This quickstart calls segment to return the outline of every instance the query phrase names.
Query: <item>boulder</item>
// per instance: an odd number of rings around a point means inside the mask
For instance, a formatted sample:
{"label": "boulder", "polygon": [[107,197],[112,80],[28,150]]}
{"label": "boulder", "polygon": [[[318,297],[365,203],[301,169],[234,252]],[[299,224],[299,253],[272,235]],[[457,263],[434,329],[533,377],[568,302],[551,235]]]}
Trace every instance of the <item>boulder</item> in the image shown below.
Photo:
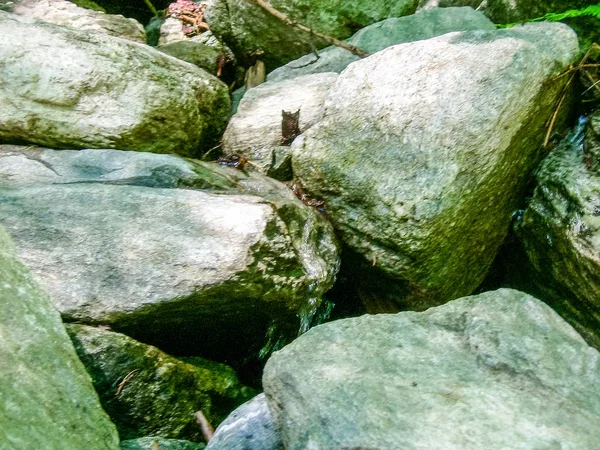
{"label": "boulder", "polygon": [[150,436],[197,441],[203,441],[201,430],[193,414],[200,409],[212,426],[217,426],[234,409],[255,395],[254,391],[240,383],[233,369],[225,365],[197,358],[197,365],[189,364],[170,356],[156,348],[136,341],[122,334],[90,326],[67,324],[67,329],[80,359],[91,376],[104,408],[116,425],[121,439],[130,439]]}
{"label": "boulder", "polygon": [[289,80],[278,82],[267,82],[249,90],[242,99],[235,114],[229,123],[223,136],[222,145],[224,153],[231,153],[243,155],[257,164],[260,170],[267,174],[275,162],[274,154],[283,147],[283,151],[289,153],[289,146],[282,146],[282,111],[293,113],[299,110],[299,127],[301,132],[308,130],[311,126],[321,120],[324,111],[323,104],[328,91],[337,78],[337,73],[323,73],[303,76]]}
{"label": "boulder", "polygon": [[134,19],[129,19],[119,15],[106,14],[100,11],[83,8],[70,1],[64,0],[15,0],[10,12],[14,14],[55,24],[67,26],[83,31],[88,31],[98,32],[140,43],[146,45],[146,34],[143,26]]}
{"label": "boulder", "polygon": [[266,397],[263,393],[250,400],[232,412],[228,418],[219,425],[208,445],[206,450],[283,450],[283,444],[271,417],[271,413],[267,404]]}
{"label": "boulder", "polygon": [[[313,47],[321,48],[327,45],[323,40],[317,39],[309,34],[292,27],[265,11],[253,1],[239,0],[216,0],[206,9],[206,19],[211,29],[234,53],[239,61],[247,61],[251,54],[257,50],[263,50],[261,58],[266,64],[267,72],[312,51]],[[272,0],[270,4],[291,19],[322,33],[341,39],[345,39],[361,28],[386,18],[404,16],[415,12],[419,0],[400,0],[393,2],[382,0],[375,0],[361,2],[346,0],[334,2],[325,2],[314,0],[299,2],[291,0]]]}
{"label": "boulder", "polygon": [[[350,44],[358,46],[370,53],[375,53],[393,45],[430,38],[454,31],[463,31],[476,29],[495,30],[496,26],[481,13],[467,7],[459,8],[438,8],[403,17],[386,19],[363,28],[346,41]],[[277,69],[268,74],[267,81],[277,81],[314,73],[331,72],[339,73],[354,61],[358,61],[359,57],[339,47],[331,46],[318,52],[319,58],[315,57],[314,53],[308,54]]]}
{"label": "boulder", "polygon": [[7,233],[0,226],[0,333],[2,340],[0,347],[0,397],[0,448],[8,450],[50,449],[71,450],[117,450],[119,441],[116,429],[102,409],[89,377],[76,354],[64,328],[59,314],[52,306],[49,298],[34,281],[30,273],[16,257],[14,248]]}
{"label": "boulder", "polygon": [[[600,174],[592,169],[592,160],[589,155],[600,150],[600,145],[592,139],[588,140],[589,149],[584,152],[577,135],[570,135],[543,161],[536,175],[537,186],[515,230],[527,257],[527,280],[554,309],[577,329],[591,345],[600,348]],[[599,129],[597,115],[592,123],[592,129]]]}
{"label": "boulder", "polygon": [[271,357],[265,368],[263,384],[273,419],[278,425],[286,449],[399,449],[490,450],[513,449],[593,449],[600,439],[600,353],[589,345],[549,307],[535,298],[515,290],[502,289],[453,301],[425,312],[405,312],[394,315],[376,315],[336,321],[316,327]]}
{"label": "boulder", "polygon": [[[545,123],[553,115],[566,76],[552,81],[578,54],[577,37],[570,28],[562,24],[539,23],[497,31],[470,31],[449,34],[428,40],[396,45],[349,66],[337,79],[326,97],[324,118],[296,139],[292,145],[294,173],[310,197],[325,201],[325,208],[349,248],[376,280],[373,284],[379,291],[393,291],[393,300],[403,308],[421,309],[472,293],[484,278],[508,230],[512,214],[522,197],[531,172],[544,154]],[[560,129],[560,118],[554,128]]]}
{"label": "boulder", "polygon": [[108,325],[135,338],[178,354],[197,354],[221,360],[255,354],[266,344],[275,345],[285,332],[296,337],[301,324],[308,324],[319,306],[322,294],[330,288],[337,269],[338,249],[331,226],[316,210],[302,204],[287,187],[271,179],[228,167],[182,159],[176,156],[111,150],[60,151],[0,145],[0,221],[14,237],[20,255],[46,289],[65,320]]}
{"label": "boulder", "polygon": [[204,443],[196,443],[184,440],[175,440],[152,437],[146,437],[142,438],[122,441],[120,444],[120,450],[156,450],[157,448],[160,450],[202,450],[206,447]]}
{"label": "boulder", "polygon": [[62,148],[105,148],[198,155],[213,147],[220,138],[230,113],[228,88],[216,78],[192,65],[168,56],[152,48],[98,33],[90,33],[21,17],[0,11],[0,35],[5,36],[0,42],[0,63],[4,68],[0,96],[0,140],[7,142],[26,142]]}
{"label": "boulder", "polygon": [[528,19],[540,17],[547,13],[559,13],[571,9],[577,9],[596,4],[597,0],[420,0],[418,11],[439,7],[469,6],[481,11],[495,23],[502,24],[513,23],[523,21]]}

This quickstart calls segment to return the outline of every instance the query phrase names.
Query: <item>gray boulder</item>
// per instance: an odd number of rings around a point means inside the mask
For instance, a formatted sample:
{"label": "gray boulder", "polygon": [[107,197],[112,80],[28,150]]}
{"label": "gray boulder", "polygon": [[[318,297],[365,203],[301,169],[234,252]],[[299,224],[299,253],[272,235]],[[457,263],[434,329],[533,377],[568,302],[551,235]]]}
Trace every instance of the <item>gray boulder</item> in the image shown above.
{"label": "gray boulder", "polygon": [[[583,152],[574,136],[570,136],[561,143],[543,162],[536,175],[537,186],[520,222],[515,229],[527,257],[527,281],[534,284],[535,288],[552,307],[575,327],[591,345],[600,348],[600,174],[592,169],[591,153],[600,151],[599,143],[588,140],[590,148]],[[597,120],[591,129],[600,130]]]}
{"label": "gray boulder", "polygon": [[26,142],[61,148],[106,148],[197,155],[213,147],[220,138],[229,117],[230,103],[227,87],[216,78],[192,65],[166,55],[152,48],[98,33],[90,33],[21,17],[0,11],[0,62],[4,69],[0,94],[0,140]]}
{"label": "gray boulder", "polygon": [[266,397],[263,393],[250,400],[232,412],[228,418],[219,425],[208,445],[206,450],[283,450],[283,444],[271,417],[271,413],[267,404]]}
{"label": "gray boulder", "polygon": [[[463,31],[476,29],[495,30],[495,25],[481,13],[475,11],[471,8],[453,8],[435,9],[403,17],[386,19],[363,28],[346,41],[350,44],[361,47],[370,53],[375,53],[395,44],[427,39],[454,31]],[[308,54],[277,69],[268,74],[267,81],[276,81],[313,73],[330,72],[340,73],[351,63],[359,60],[359,57],[339,47],[331,46],[318,52],[319,58],[315,57],[314,53]]]}
{"label": "gray boulder", "polygon": [[[321,48],[327,45],[324,41],[292,27],[276,18],[265,11],[253,1],[239,0],[216,0],[206,9],[206,19],[211,29],[235,54],[239,61],[246,61],[250,54],[260,49],[265,52],[261,57],[265,64],[268,72],[311,51],[314,46]],[[345,39],[361,28],[389,17],[399,17],[414,13],[419,0],[400,0],[392,2],[383,0],[326,2],[315,0],[300,2],[289,0],[273,0],[271,4],[294,21],[336,38]]]}
{"label": "gray boulder", "polygon": [[469,6],[481,11],[495,23],[502,24],[514,23],[532,18],[540,17],[549,12],[562,12],[571,9],[578,9],[590,5],[596,4],[597,0],[420,0],[419,6],[417,11],[439,7]]}
{"label": "gray boulder", "polygon": [[40,289],[27,269],[15,256],[15,250],[7,233],[0,226],[0,333],[2,340],[0,347],[0,449],[5,450],[24,450],[37,449],[60,450],[117,450],[119,441],[116,429],[102,409],[89,377],[78,358],[66,333],[59,314],[52,306],[48,296]]}
{"label": "gray boulder", "polygon": [[118,15],[107,14],[103,12],[79,7],[75,3],[65,0],[14,0],[14,4],[10,10],[14,14],[60,25],[68,26],[83,31],[88,31],[98,32],[140,43],[146,45],[146,36],[144,28],[137,20]]}
{"label": "gray boulder", "polygon": [[20,255],[46,289],[65,320],[94,324],[107,324],[144,342],[159,344],[163,349],[180,353],[202,354],[221,359],[256,352],[269,340],[274,346],[285,329],[295,337],[300,322],[309,322],[319,305],[322,294],[331,287],[337,267],[337,248],[331,225],[313,209],[304,205],[284,185],[265,177],[214,164],[189,161],[174,156],[110,150],[59,151],[3,145],[0,149],[0,221],[14,237]]}
{"label": "gray boulder", "polygon": [[323,105],[329,89],[338,77],[336,73],[324,73],[304,76],[280,82],[266,82],[248,91],[241,100],[236,113],[232,118],[227,127],[222,140],[224,152],[244,155],[257,164],[265,174],[272,168],[274,160],[274,152],[281,148],[282,140],[282,110],[292,113],[300,110],[299,123],[300,132],[303,132],[322,119],[324,111]]}
{"label": "gray boulder", "polygon": [[314,328],[271,357],[265,368],[263,383],[268,402],[286,449],[396,449],[493,450],[510,449],[521,450],[557,448],[575,450],[596,448],[600,436],[600,353],[587,345],[579,335],[547,305],[519,291],[504,289],[458,300],[422,313],[406,312],[393,315],[376,315],[336,321]]}
{"label": "gray boulder", "polygon": [[566,25],[542,23],[502,30],[451,33],[429,40],[397,45],[350,65],[337,79],[326,98],[324,118],[292,143],[294,173],[310,196],[325,201],[325,206],[344,242],[375,275],[389,278],[373,284],[380,290],[396,289],[394,300],[402,307],[422,309],[471,293],[483,280],[508,230],[512,213],[520,200],[530,173],[542,156],[546,122],[553,114],[565,77],[550,83],[579,54],[576,34]]}
{"label": "gray boulder", "polygon": [[200,409],[212,426],[217,426],[234,409],[255,395],[254,390],[242,385],[231,367],[195,357],[196,365],[186,363],[168,355],[156,348],[136,341],[122,334],[99,328],[73,324],[67,324],[67,329],[80,359],[91,376],[96,390],[99,394],[103,407],[117,427],[121,439],[130,439],[149,436],[196,441],[203,441],[203,436],[193,414]]}

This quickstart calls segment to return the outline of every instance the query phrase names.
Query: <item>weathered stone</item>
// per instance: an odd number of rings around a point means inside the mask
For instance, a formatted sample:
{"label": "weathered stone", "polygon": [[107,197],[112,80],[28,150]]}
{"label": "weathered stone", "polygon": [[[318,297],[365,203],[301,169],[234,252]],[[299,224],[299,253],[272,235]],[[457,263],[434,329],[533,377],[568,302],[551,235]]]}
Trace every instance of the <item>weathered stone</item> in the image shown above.
{"label": "weathered stone", "polygon": [[467,6],[475,8],[483,13],[496,23],[503,24],[518,22],[528,19],[540,17],[549,12],[561,12],[571,9],[577,9],[590,5],[597,4],[597,0],[421,0],[417,11],[440,7]]}
{"label": "weathered stone", "polygon": [[591,345],[600,348],[600,175],[586,165],[586,156],[573,136],[569,136],[545,159],[536,175],[537,186],[521,220],[515,228],[528,259],[528,279],[557,312],[577,329]]}
{"label": "weathered stone", "polygon": [[40,289],[27,269],[16,259],[15,250],[7,233],[0,227],[0,335],[2,339],[0,347],[0,449],[5,450],[47,449],[52,450],[113,450],[118,448],[118,438],[116,430],[101,407],[89,377],[78,358],[66,333],[58,312],[53,308],[47,295]]}
{"label": "weathered stone", "polygon": [[267,82],[249,90],[242,99],[235,114],[229,123],[223,137],[223,152],[228,153],[240,154],[255,162],[264,173],[272,168],[274,161],[274,154],[282,143],[282,111],[293,112],[300,110],[299,123],[300,131],[303,132],[322,119],[324,111],[323,104],[328,91],[338,75],[334,73],[324,73],[304,76],[280,82]]}
{"label": "weathered stone", "polygon": [[70,1],[64,0],[15,0],[10,12],[14,14],[55,24],[67,26],[86,32],[92,31],[104,33],[109,35],[126,39],[146,45],[146,34],[143,26],[134,19],[129,19],[119,15],[110,15],[103,12],[80,7]]}
{"label": "weathered stone", "polygon": [[263,384],[273,418],[278,425],[286,450],[359,448],[384,450],[401,449],[487,450],[514,449],[593,449],[600,439],[600,353],[587,345],[577,333],[549,307],[533,297],[514,290],[503,289],[453,301],[422,313],[406,312],[393,315],[376,315],[336,321],[316,327],[271,357],[265,368]]}
{"label": "weathered stone", "polygon": [[229,117],[230,102],[227,87],[216,78],[196,67],[165,55],[152,48],[98,33],[89,33],[0,12],[0,63],[4,69],[0,91],[0,139],[6,142],[23,141],[61,148],[106,148],[196,155],[213,147],[219,139]]}
{"label": "weathered stone", "polygon": [[[235,54],[239,61],[246,61],[250,54],[260,49],[265,52],[260,56],[269,71],[310,52],[314,46],[321,48],[327,46],[325,42],[309,34],[292,27],[268,13],[254,2],[243,0],[217,0],[206,11],[206,19],[211,29]],[[382,0],[374,0],[359,2],[346,0],[335,2],[324,2],[316,0],[272,0],[270,4],[293,20],[333,37],[344,39],[350,36],[359,29],[386,18],[403,16],[414,13],[419,0],[400,0],[393,2]]]}
{"label": "weathered stone", "polygon": [[549,81],[573,61],[578,52],[577,38],[570,28],[562,24],[540,23],[504,30],[451,33],[429,40],[397,45],[350,65],[337,79],[326,98],[324,118],[292,143],[294,173],[310,196],[323,201],[343,240],[376,275],[389,277],[374,284],[381,290],[395,289],[394,300],[403,307],[422,309],[471,293],[484,278],[508,230],[512,214],[521,198],[530,173],[542,156],[546,122],[553,114],[562,86],[561,79]]}
{"label": "weathered stone", "polygon": [[175,440],[152,437],[145,437],[143,438],[122,441],[120,444],[120,450],[156,450],[156,442],[158,445],[158,450],[202,450],[205,448],[205,444],[201,443],[195,443],[183,440]]}
{"label": "weathered stone", "polygon": [[214,75],[217,73],[217,59],[222,52],[218,47],[206,45],[207,44],[191,40],[184,40],[170,43],[156,48],[160,51],[174,57],[197,66]]}
{"label": "weathered stone", "polygon": [[207,446],[207,450],[284,450],[279,433],[272,421],[271,414],[264,394],[260,394],[233,411],[227,419],[221,423]]}
{"label": "weathered stone", "polygon": [[174,156],[110,150],[59,151],[3,145],[0,149],[0,220],[14,237],[20,255],[39,279],[66,320],[94,324],[107,324],[140,340],[180,354],[199,354],[220,359],[257,353],[268,338],[275,345],[280,332],[287,330],[295,336],[298,330],[298,314],[306,323],[319,304],[321,295],[331,287],[337,267],[337,247],[331,226],[319,213],[304,205],[284,185],[265,177],[214,164],[189,161]]}
{"label": "weathered stone", "polygon": [[136,341],[122,334],[83,325],[67,324],[67,328],[79,357],[90,374],[103,406],[117,427],[121,440],[150,436],[197,441],[203,440],[200,428],[197,424],[193,414],[200,409],[211,424],[218,425],[232,410],[255,395],[254,391],[240,383],[234,371],[228,366],[201,359],[202,365],[188,364],[170,356],[156,348]]}
{"label": "weathered stone", "polygon": [[[427,39],[454,31],[463,31],[476,29],[495,30],[496,26],[481,13],[469,8],[455,8],[436,9],[398,18],[390,18],[365,27],[353,35],[347,42],[353,45],[358,46],[370,53],[375,53],[393,45],[408,42]],[[293,78],[303,75],[315,73],[330,72],[340,73],[351,63],[360,59],[356,56],[340,47],[332,46],[319,51],[319,59],[315,57],[314,53],[309,54],[276,69],[267,76],[267,81],[274,81]]]}

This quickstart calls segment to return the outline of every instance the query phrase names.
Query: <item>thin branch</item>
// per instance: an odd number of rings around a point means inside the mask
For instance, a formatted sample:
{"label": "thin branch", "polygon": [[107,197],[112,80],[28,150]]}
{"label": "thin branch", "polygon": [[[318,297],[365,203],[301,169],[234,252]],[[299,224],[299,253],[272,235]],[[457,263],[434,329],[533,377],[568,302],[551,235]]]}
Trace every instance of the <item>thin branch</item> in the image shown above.
{"label": "thin branch", "polygon": [[362,58],[369,56],[371,55],[363,49],[359,47],[348,44],[335,38],[313,30],[292,20],[284,14],[272,6],[268,1],[262,0],[251,0],[253,1],[270,14],[292,27],[299,29],[302,31],[312,34],[322,39],[328,43],[335,46],[341,47]]}
{"label": "thin branch", "polygon": [[116,391],[116,396],[119,396],[125,384],[138,370],[139,369],[136,369],[131,371],[126,375],[118,386],[117,393]]}
{"label": "thin branch", "polygon": [[208,421],[202,412],[202,411],[198,410],[194,415],[197,422],[201,429],[202,434],[207,443],[211,440],[214,434],[214,429]]}

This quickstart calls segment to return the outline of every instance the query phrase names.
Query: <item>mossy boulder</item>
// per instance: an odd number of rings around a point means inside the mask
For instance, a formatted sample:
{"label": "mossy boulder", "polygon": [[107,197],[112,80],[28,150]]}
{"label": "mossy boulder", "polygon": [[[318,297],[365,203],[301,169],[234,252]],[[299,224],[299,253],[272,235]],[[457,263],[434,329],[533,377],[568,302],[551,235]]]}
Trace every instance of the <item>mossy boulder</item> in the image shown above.
{"label": "mossy boulder", "polygon": [[[207,7],[207,21],[213,33],[223,41],[236,55],[239,61],[249,61],[251,53],[257,50],[265,52],[259,58],[265,62],[268,72],[311,51],[314,46],[321,48],[327,45],[324,41],[288,25],[267,12],[253,1],[239,0],[216,0]],[[360,2],[347,0],[332,2],[325,2],[317,0],[273,0],[271,5],[286,15],[292,20],[339,39],[346,39],[361,28],[389,17],[399,17],[414,13],[419,0],[400,0],[392,2],[384,0],[373,0]]]}
{"label": "mossy boulder", "polygon": [[574,326],[592,346],[600,349],[600,175],[598,171],[600,149],[595,132],[600,128],[596,116],[585,150],[573,134],[561,142],[542,163],[536,175],[537,187],[515,229],[526,255],[527,280],[553,308]]}
{"label": "mossy boulder", "polygon": [[194,412],[201,410],[211,425],[216,426],[234,409],[255,395],[254,390],[241,384],[233,370],[227,366],[198,358],[195,365],[189,364],[172,357],[156,348],[136,341],[124,335],[99,328],[67,323],[67,330],[78,354],[91,377],[104,408],[116,425],[122,440],[148,436],[202,441],[201,429],[196,422]]}
{"label": "mossy boulder", "polygon": [[0,333],[2,340],[0,347],[0,449],[13,450],[45,449],[50,450],[117,450],[119,441],[116,430],[101,406],[88,374],[78,358],[65,330],[58,312],[53,308],[49,298],[40,288],[27,268],[17,259],[14,246],[4,228],[0,227]]}
{"label": "mossy boulder", "polygon": [[280,430],[285,450],[318,450],[353,448],[388,450],[400,449],[489,450],[518,449],[594,449],[600,438],[600,352],[587,345],[580,335],[548,306],[533,297],[515,290],[503,289],[457,300],[420,313],[379,314],[335,321],[314,328],[271,357],[265,368],[263,384],[271,413]]}
{"label": "mossy boulder", "polygon": [[230,100],[227,86],[213,76],[193,65],[168,56],[150,47],[99,33],[91,33],[22,17],[0,11],[0,34],[5,37],[0,42],[0,64],[4,69],[0,93],[0,138],[3,142],[32,143],[59,148],[108,148],[199,156],[214,146],[220,139],[230,114]]}
{"label": "mossy boulder", "polygon": [[46,289],[65,320],[106,325],[172,353],[200,355],[219,360],[250,357],[297,336],[300,329],[308,326],[319,308],[324,293],[332,286],[338,263],[338,248],[331,224],[314,209],[301,203],[285,185],[263,176],[211,163],[204,163],[169,155],[111,150],[55,150],[17,146],[0,146],[0,223],[5,224],[16,241],[18,251]]}
{"label": "mossy boulder", "polygon": [[[483,280],[510,226],[512,213],[522,199],[532,171],[544,155],[543,145],[547,120],[552,118],[565,78],[554,80],[579,55],[576,34],[567,25],[542,23],[496,31],[478,30],[447,34],[435,38],[393,46],[348,66],[339,76],[327,95],[323,119],[297,138],[292,145],[294,173],[310,196],[324,201],[326,209],[344,242],[358,257],[357,265],[362,263],[361,276],[351,282],[367,282],[367,276],[374,280],[368,287],[379,291],[364,297],[386,296],[403,308],[421,309],[472,293]],[[560,118],[555,125],[560,130]]]}

